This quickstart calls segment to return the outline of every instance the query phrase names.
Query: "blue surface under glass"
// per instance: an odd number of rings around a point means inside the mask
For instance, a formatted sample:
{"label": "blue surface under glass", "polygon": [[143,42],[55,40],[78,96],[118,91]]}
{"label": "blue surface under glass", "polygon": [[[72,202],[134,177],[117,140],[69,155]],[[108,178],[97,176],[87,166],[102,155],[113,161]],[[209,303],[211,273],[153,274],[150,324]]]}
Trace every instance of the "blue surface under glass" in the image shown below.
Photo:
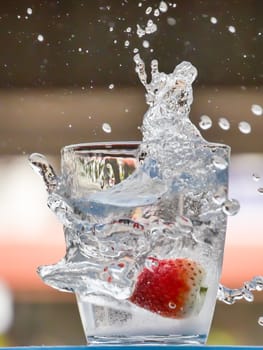
{"label": "blue surface under glass", "polygon": [[210,350],[256,350],[263,349],[263,346],[219,346],[193,345],[195,346],[187,345],[179,345],[175,346],[165,345],[150,345],[136,346],[132,345],[128,346],[117,345],[111,346],[113,345],[105,346],[90,345],[86,346],[40,346],[18,347],[4,347],[0,349],[3,350],[53,350],[51,349],[58,350],[87,350],[91,348],[96,348],[96,350],[116,350],[117,347],[119,350],[129,348],[129,350],[137,350],[140,348],[147,348],[147,350],[152,349],[157,350],[155,349],[159,347],[164,348],[167,350],[203,350],[201,349]]}

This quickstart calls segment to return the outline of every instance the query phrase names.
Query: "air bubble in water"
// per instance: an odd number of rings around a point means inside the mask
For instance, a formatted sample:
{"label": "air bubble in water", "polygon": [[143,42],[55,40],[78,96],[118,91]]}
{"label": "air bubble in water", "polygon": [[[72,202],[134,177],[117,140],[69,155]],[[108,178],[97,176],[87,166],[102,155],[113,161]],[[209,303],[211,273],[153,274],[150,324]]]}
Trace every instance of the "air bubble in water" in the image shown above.
{"label": "air bubble in water", "polygon": [[235,199],[229,199],[224,202],[222,207],[223,211],[226,215],[232,216],[237,214],[238,213],[240,209],[240,205],[238,201]]}
{"label": "air bubble in water", "polygon": [[168,305],[170,309],[176,309],[176,304],[172,302],[168,302],[170,303]]}
{"label": "air bubble in water", "polygon": [[133,50],[133,54],[134,52],[135,54],[139,52],[139,49],[138,48],[134,48]]}
{"label": "air bubble in water", "polygon": [[201,129],[206,130],[211,128],[212,126],[212,121],[210,117],[206,115],[202,115],[200,118],[200,120],[199,125]]}
{"label": "air bubble in water", "polygon": [[225,202],[227,193],[227,189],[224,187],[222,187],[217,190],[217,191],[213,196],[213,200],[216,204],[221,205]]}
{"label": "air bubble in water", "polygon": [[37,37],[37,39],[39,42],[43,42],[44,40],[44,36],[41,34],[40,33]]}
{"label": "air bubble in water", "polygon": [[168,17],[167,20],[168,25],[173,26],[176,24],[176,19],[173,17]]}
{"label": "air bubble in water", "polygon": [[261,326],[263,326],[263,316],[262,316],[258,318],[258,324]]}
{"label": "air bubble in water", "polygon": [[263,114],[263,110],[262,106],[261,106],[257,104],[252,104],[251,109],[252,113],[257,116],[261,116]]}
{"label": "air bubble in water", "polygon": [[103,123],[102,126],[103,131],[106,133],[111,133],[112,129],[110,124],[106,123]]}
{"label": "air bubble in water", "polygon": [[114,84],[110,84],[108,88],[111,90],[114,89],[115,85],[114,87]]}
{"label": "air bubble in water", "polygon": [[219,127],[224,130],[229,130],[230,128],[230,123],[227,118],[221,117],[223,118],[219,118],[218,123]]}
{"label": "air bubble in water", "polygon": [[229,27],[228,25],[228,31],[231,33],[235,33],[236,32],[236,28],[234,26],[230,25]]}
{"label": "air bubble in water", "polygon": [[164,13],[167,12],[168,8],[168,6],[166,2],[165,1],[161,1],[159,5],[159,10]]}
{"label": "air bubble in water", "polygon": [[145,48],[149,48],[150,45],[149,42],[150,41],[144,40],[142,44],[143,47]]}
{"label": "air bubble in water", "polygon": [[228,162],[223,158],[219,156],[214,156],[213,161],[214,166],[219,169],[222,170],[226,169],[228,165]]}
{"label": "air bubble in water", "polygon": [[148,270],[152,271],[153,266],[154,267],[157,267],[159,264],[157,260],[153,258],[146,258],[145,262],[145,266]]}
{"label": "air bubble in water", "polygon": [[251,131],[251,126],[248,122],[244,121],[243,121],[239,123],[238,127],[241,133],[242,132],[244,134],[249,134]]}
{"label": "air bubble in water", "polygon": [[27,11],[26,11],[28,15],[32,15],[33,11],[32,8],[27,8]]}
{"label": "air bubble in water", "polygon": [[126,47],[129,47],[130,43],[127,39],[124,43],[125,48]]}
{"label": "air bubble in water", "polygon": [[261,188],[258,188],[258,192],[262,195],[263,195],[263,187],[259,187]]}
{"label": "air bubble in water", "polygon": [[211,16],[210,21],[212,24],[216,24],[218,21],[216,17],[212,17]]}
{"label": "air bubble in water", "polygon": [[252,174],[252,179],[257,182],[258,181],[259,181],[261,177],[260,176],[259,174],[255,173]]}

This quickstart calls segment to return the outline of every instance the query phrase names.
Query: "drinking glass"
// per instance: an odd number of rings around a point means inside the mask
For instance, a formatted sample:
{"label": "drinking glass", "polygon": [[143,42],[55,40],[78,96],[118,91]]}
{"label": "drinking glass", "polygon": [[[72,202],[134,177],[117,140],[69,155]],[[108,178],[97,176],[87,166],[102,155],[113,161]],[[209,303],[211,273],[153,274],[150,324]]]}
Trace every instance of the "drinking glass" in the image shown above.
{"label": "drinking glass", "polygon": [[66,243],[66,256],[57,264],[39,267],[39,273],[44,282],[62,291],[70,291],[75,293],[87,342],[93,344],[203,344],[207,339],[215,307],[222,264],[226,226],[226,216],[223,209],[227,199],[229,150],[228,146],[217,144],[204,144],[198,160],[193,162],[188,171],[178,169],[167,185],[158,172],[158,166],[141,151],[139,142],[106,142],[65,146],[62,150],[61,174],[49,194],[48,205],[63,223]]}

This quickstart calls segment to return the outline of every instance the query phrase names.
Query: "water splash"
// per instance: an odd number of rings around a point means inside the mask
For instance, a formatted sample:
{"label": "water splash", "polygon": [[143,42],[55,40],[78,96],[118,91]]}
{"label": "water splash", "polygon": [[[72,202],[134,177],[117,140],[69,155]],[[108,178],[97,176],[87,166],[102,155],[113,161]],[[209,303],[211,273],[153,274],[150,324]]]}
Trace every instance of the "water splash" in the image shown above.
{"label": "water splash", "polygon": [[38,153],[34,153],[29,156],[29,160],[32,167],[35,172],[40,175],[42,179],[43,179],[48,193],[52,193],[55,189],[57,185],[58,181],[58,179],[53,168],[48,161],[44,155]]}
{"label": "water splash", "polygon": [[263,291],[263,276],[255,276],[251,281],[245,282],[241,288],[233,289],[228,288],[222,285],[219,286],[218,294],[217,299],[227,304],[232,305],[238,300],[244,299],[249,302],[253,302],[254,298],[254,296],[252,292],[257,291]]}

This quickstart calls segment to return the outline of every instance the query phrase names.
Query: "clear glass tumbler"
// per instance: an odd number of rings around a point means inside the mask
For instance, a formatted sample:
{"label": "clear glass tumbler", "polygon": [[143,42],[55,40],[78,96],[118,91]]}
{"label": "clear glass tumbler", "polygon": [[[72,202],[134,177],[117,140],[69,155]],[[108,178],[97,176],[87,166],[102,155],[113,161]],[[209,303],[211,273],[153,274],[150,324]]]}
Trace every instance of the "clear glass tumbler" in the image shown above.
{"label": "clear glass tumbler", "polygon": [[46,283],[57,289],[75,292],[81,318],[88,343],[97,344],[201,344],[206,341],[214,312],[222,263],[226,225],[224,206],[227,200],[229,148],[224,145],[204,143],[199,159],[188,168],[178,169],[168,182],[163,180],[154,161],[140,153],[140,142],[114,142],[85,144],[66,146],[62,151],[62,172],[49,194],[48,204],[63,223],[66,242],[66,256],[56,265],[39,267],[39,274]]}

